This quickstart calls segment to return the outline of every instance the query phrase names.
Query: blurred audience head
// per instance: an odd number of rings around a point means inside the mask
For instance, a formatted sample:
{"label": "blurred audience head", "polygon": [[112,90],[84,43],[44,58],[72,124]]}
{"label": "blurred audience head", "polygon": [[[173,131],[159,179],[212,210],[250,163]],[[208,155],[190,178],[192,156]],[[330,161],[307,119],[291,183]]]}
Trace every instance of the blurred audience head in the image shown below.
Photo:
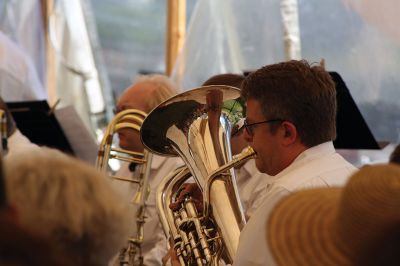
{"label": "blurred audience head", "polygon": [[400,261],[400,199],[400,166],[391,164],[383,165],[366,166],[354,174],[344,188],[323,188],[306,190],[294,193],[282,199],[276,204],[269,217],[267,224],[267,240],[270,251],[278,265],[399,265]]}
{"label": "blurred audience head", "polygon": [[3,215],[0,215],[0,265],[5,266],[44,266],[42,265],[51,266],[68,266],[73,265],[73,262],[60,250],[55,247],[51,242],[33,234],[24,229],[16,222]]}
{"label": "blurred audience head", "polygon": [[106,177],[90,166],[64,154],[59,151],[47,148],[32,148],[25,153],[20,153],[16,156],[9,156],[5,159],[6,187],[10,204],[14,205],[18,214],[18,219],[21,225],[28,230],[55,243],[55,246],[69,255],[77,265],[105,265],[125,241],[128,231],[128,222],[125,215],[126,207],[121,199],[111,188]]}

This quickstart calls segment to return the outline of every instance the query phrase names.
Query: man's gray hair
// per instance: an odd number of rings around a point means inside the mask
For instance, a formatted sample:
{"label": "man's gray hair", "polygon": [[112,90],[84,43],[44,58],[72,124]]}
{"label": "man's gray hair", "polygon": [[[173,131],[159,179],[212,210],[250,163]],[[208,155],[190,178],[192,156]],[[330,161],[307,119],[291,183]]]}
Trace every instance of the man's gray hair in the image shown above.
{"label": "man's gray hair", "polygon": [[149,82],[153,83],[156,87],[151,98],[146,100],[150,109],[154,108],[164,101],[177,94],[179,90],[178,86],[171,80],[168,76],[159,74],[151,74],[149,75],[140,75],[136,78],[135,83],[144,82]]}
{"label": "man's gray hair", "polygon": [[82,262],[86,262],[90,265],[105,265],[124,243],[128,235],[129,226],[125,212],[127,207],[122,198],[112,190],[108,179],[94,168],[78,160],[53,149],[35,147],[17,154],[8,156],[5,160],[7,194],[9,198],[9,202],[16,207],[20,224],[34,233],[51,239],[64,251],[72,257]]}

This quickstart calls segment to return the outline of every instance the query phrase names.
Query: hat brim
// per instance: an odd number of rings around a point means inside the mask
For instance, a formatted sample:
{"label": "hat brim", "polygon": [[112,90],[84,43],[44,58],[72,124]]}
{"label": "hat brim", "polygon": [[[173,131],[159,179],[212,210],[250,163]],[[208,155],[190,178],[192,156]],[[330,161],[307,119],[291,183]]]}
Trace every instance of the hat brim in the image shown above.
{"label": "hat brim", "polygon": [[317,189],[301,191],[290,195],[279,202],[272,212],[267,224],[267,241],[273,255],[278,265],[351,265],[350,261],[342,249],[340,249],[340,241],[335,233],[335,220],[342,190],[338,188],[325,188],[323,189]]}

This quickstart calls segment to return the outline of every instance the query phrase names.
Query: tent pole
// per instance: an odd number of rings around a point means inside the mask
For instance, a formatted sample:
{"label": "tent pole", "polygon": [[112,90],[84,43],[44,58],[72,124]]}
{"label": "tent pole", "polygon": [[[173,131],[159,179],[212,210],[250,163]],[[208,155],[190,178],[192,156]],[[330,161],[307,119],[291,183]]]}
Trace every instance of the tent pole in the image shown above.
{"label": "tent pole", "polygon": [[43,22],[45,35],[46,51],[46,77],[48,100],[50,107],[57,102],[57,92],[56,87],[57,89],[56,66],[56,57],[54,49],[51,43],[49,34],[50,20],[51,15],[53,11],[54,5],[54,0],[41,0],[42,12]]}
{"label": "tent pole", "polygon": [[186,0],[167,0],[167,14],[166,45],[166,75],[171,75],[176,59],[183,45],[185,37],[186,23]]}

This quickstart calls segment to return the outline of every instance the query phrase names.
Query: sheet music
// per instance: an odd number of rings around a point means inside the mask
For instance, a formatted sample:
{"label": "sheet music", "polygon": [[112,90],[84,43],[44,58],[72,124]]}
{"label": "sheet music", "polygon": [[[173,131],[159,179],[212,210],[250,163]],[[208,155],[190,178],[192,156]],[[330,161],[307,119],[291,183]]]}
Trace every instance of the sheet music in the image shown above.
{"label": "sheet music", "polygon": [[92,136],[84,123],[77,113],[73,106],[67,106],[59,109],[56,109],[54,113],[68,140],[77,158],[87,162],[92,165],[96,165],[95,164],[98,148],[98,146],[93,135]]}

